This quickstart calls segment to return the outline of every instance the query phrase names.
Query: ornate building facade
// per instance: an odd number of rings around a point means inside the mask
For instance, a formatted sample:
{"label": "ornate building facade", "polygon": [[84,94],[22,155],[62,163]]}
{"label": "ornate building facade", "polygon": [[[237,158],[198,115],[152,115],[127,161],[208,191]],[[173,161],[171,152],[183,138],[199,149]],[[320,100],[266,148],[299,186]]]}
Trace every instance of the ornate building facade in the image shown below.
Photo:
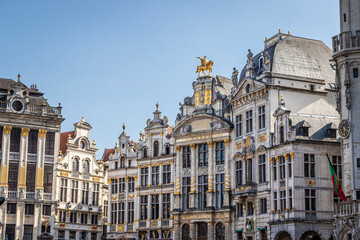
{"label": "ornate building facade", "polygon": [[360,218],[359,214],[360,204],[360,131],[359,127],[360,111],[359,107],[360,101],[358,92],[360,88],[359,79],[360,51],[360,19],[359,15],[360,1],[356,0],[349,1],[339,0],[340,12],[340,34],[333,37],[333,59],[336,70],[336,85],[335,83],[337,108],[340,114],[341,122],[339,126],[339,132],[342,138],[341,150],[342,152],[344,173],[343,186],[344,193],[348,200],[347,202],[339,203],[335,206],[335,231],[336,239],[359,239],[360,233]]}
{"label": "ornate building facade", "polygon": [[51,222],[48,230],[54,233],[54,227],[51,223],[55,214],[56,201],[53,200],[55,192],[53,179],[54,159],[56,159],[59,148],[60,127],[63,120],[61,113],[61,106],[52,108],[34,84],[29,88],[20,81],[20,74],[17,82],[10,79],[0,79],[0,139],[1,155],[0,195],[6,199],[5,203],[0,207],[0,221],[2,225],[0,229],[0,238],[9,240],[20,239],[36,239],[45,229],[44,221]]}
{"label": "ornate building facade", "polygon": [[81,121],[74,124],[74,131],[61,133],[60,147],[60,151],[55,169],[56,197],[58,204],[56,208],[56,217],[54,220],[55,233],[56,239],[87,239],[96,240],[101,239],[105,217],[104,214],[104,208],[107,197],[106,176],[105,169],[103,161],[96,161],[96,146],[95,141],[91,142],[89,138],[90,130],[92,129],[91,125],[83,119]]}

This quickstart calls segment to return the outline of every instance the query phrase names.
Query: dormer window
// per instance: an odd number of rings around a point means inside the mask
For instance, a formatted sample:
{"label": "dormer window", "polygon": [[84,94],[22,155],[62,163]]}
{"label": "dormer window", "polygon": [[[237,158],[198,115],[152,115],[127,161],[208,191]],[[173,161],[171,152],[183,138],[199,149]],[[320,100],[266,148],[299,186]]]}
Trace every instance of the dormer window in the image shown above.
{"label": "dormer window", "polygon": [[143,158],[147,158],[148,157],[147,148],[144,148],[143,151]]}
{"label": "dormer window", "polygon": [[153,154],[155,158],[156,157],[159,155],[159,142],[157,141],[155,141],[153,146],[154,146]]}
{"label": "dormer window", "polygon": [[79,147],[81,148],[79,149],[85,149],[85,142],[84,141],[80,141]]}
{"label": "dormer window", "polygon": [[259,68],[262,68],[264,63],[264,59],[262,56],[259,60]]}
{"label": "dormer window", "polygon": [[281,126],[279,129],[279,133],[280,137],[279,135],[280,143],[280,144],[285,142],[285,137],[284,126]]}
{"label": "dormer window", "polygon": [[169,155],[170,153],[170,146],[167,144],[165,147],[165,155]]}
{"label": "dormer window", "polygon": [[309,128],[307,127],[302,127],[299,129],[300,131],[301,136],[308,137],[309,135]]}
{"label": "dormer window", "polygon": [[121,157],[120,162],[120,168],[125,168],[125,157],[123,157],[125,156]]}
{"label": "dormer window", "polygon": [[336,138],[336,129],[328,129],[327,132],[327,136],[330,138]]}
{"label": "dormer window", "polygon": [[246,87],[246,93],[250,93],[251,91],[251,86],[249,83]]}

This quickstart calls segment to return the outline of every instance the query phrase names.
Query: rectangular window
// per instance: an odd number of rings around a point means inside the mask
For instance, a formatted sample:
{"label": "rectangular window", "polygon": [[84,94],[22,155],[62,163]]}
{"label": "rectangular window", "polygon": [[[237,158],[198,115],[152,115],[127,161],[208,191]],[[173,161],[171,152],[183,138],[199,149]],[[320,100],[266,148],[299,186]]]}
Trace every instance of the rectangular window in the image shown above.
{"label": "rectangular window", "polygon": [[308,211],[316,211],[316,196],[315,189],[305,189],[305,210]]}
{"label": "rectangular window", "polygon": [[276,161],[273,160],[275,159],[272,159],[273,163],[273,168],[272,166],[273,172],[273,180],[277,180],[277,168],[276,163],[277,165]]}
{"label": "rectangular window", "polygon": [[236,115],[235,129],[236,127],[236,137],[240,137],[242,134],[242,115],[238,115],[237,117]]}
{"label": "rectangular window", "polygon": [[36,174],[33,173],[36,173],[36,163],[32,163],[28,162],[27,164],[26,175],[26,191],[29,192],[35,192],[35,180]]}
{"label": "rectangular window", "polygon": [[203,176],[198,176],[198,207],[199,209],[203,209],[205,208],[207,204],[206,193],[208,189],[208,175],[201,175]]}
{"label": "rectangular window", "polygon": [[153,220],[157,220],[159,217],[159,195],[157,194],[153,195],[151,195],[151,219]]}
{"label": "rectangular window", "polygon": [[104,200],[104,212],[103,210],[104,217],[108,217],[108,201],[106,200]]}
{"label": "rectangular window", "polygon": [[11,130],[10,141],[10,152],[20,152],[20,146],[21,130],[19,129],[13,129]]}
{"label": "rectangular window", "polygon": [[353,78],[358,78],[359,76],[358,68],[353,68]]}
{"label": "rectangular window", "polygon": [[286,209],[286,190],[281,190],[280,193],[280,209],[281,211],[285,211]]}
{"label": "rectangular window", "polygon": [[[336,175],[339,180],[342,180],[342,165],[341,156],[332,156],[332,164],[335,171]],[[360,159],[358,159],[358,163],[359,165],[360,164]],[[359,168],[360,166],[358,165],[358,166]]]}
{"label": "rectangular window", "polygon": [[142,167],[140,171],[141,171],[140,174],[141,186],[147,186],[148,184],[148,168],[146,167]]}
{"label": "rectangular window", "polygon": [[16,214],[16,203],[7,203],[7,214]]}
{"label": "rectangular window", "polygon": [[191,177],[183,177],[182,180],[182,194],[183,210],[187,210],[189,207],[189,197],[190,189]]}
{"label": "rectangular window", "polygon": [[236,164],[236,170],[235,168],[236,176],[236,181],[237,185],[242,185],[243,183],[243,174],[242,161],[237,161]]}
{"label": "rectangular window", "polygon": [[243,217],[243,204],[241,203],[236,203],[236,217],[238,218]]}
{"label": "rectangular window", "polygon": [[65,223],[66,221],[66,211],[59,211],[59,221]]}
{"label": "rectangular window", "polygon": [[347,13],[343,14],[343,21],[346,22],[347,20],[346,14]]}
{"label": "rectangular window", "polygon": [[111,194],[117,194],[118,186],[117,182],[118,183],[117,179],[111,179]]}
{"label": "rectangular window", "polygon": [[204,166],[208,166],[208,145],[206,144],[200,144],[198,150],[198,166],[200,167]]}
{"label": "rectangular window", "polygon": [[32,239],[33,231],[33,225],[24,225],[24,231],[23,240],[32,240],[33,238]]}
{"label": "rectangular window", "polygon": [[128,224],[133,224],[134,220],[134,202],[128,202]]}
{"label": "rectangular window", "polygon": [[128,177],[128,191],[129,193],[134,192],[135,188],[135,181],[134,177]]}
{"label": "rectangular window", "polygon": [[81,223],[83,224],[87,224],[88,220],[88,214],[86,213],[81,213]]}
{"label": "rectangular window", "polygon": [[54,155],[54,151],[55,137],[55,133],[51,132],[47,132],[46,136],[45,145],[45,155]]}
{"label": "rectangular window", "polygon": [[28,136],[28,153],[35,154],[37,154],[37,150],[38,136],[38,131],[34,130],[30,130]]}
{"label": "rectangular window", "polygon": [[69,180],[62,178],[60,180],[60,201],[63,202],[67,202],[67,181]]}
{"label": "rectangular window", "polygon": [[223,205],[224,195],[224,189],[225,183],[224,185],[225,180],[224,178],[224,174],[217,174],[215,175],[216,181],[216,208],[221,209]]}
{"label": "rectangular window", "polygon": [[19,162],[14,161],[10,161],[9,164],[8,186],[8,190],[11,191],[17,191],[18,177],[18,168]]}
{"label": "rectangular window", "polygon": [[266,214],[267,212],[267,199],[265,198],[261,199],[260,200],[260,214]]}
{"label": "rectangular window", "polygon": [[118,190],[119,188],[119,193],[125,193],[126,189],[125,190],[126,184],[125,178],[119,178],[119,186]]}
{"label": "rectangular window", "polygon": [[52,193],[53,175],[53,165],[51,164],[44,164],[44,193]]}
{"label": "rectangular window", "polygon": [[215,150],[216,158],[216,165],[219,165],[224,164],[225,160],[225,143],[223,142],[218,142],[217,141]]}
{"label": "rectangular window", "polygon": [[163,184],[170,184],[171,180],[171,165],[163,165]]}
{"label": "rectangular window", "polygon": [[246,171],[247,169],[246,174],[246,182],[248,183],[252,183],[253,179],[252,177],[253,173],[252,174],[253,169],[251,168],[253,168],[252,159],[247,159],[247,161],[245,161]]}
{"label": "rectangular window", "polygon": [[34,215],[34,204],[25,204],[25,215]]}
{"label": "rectangular window", "polygon": [[304,177],[315,177],[315,159],[314,154],[304,154]]}
{"label": "rectangular window", "polygon": [[280,174],[279,178],[280,177],[279,179],[281,180],[285,179],[285,160],[283,156],[279,156],[279,166]]}
{"label": "rectangular window", "polygon": [[246,133],[251,133],[253,130],[252,110],[250,110],[246,112]]}
{"label": "rectangular window", "polygon": [[92,205],[97,206],[99,205],[99,184],[94,184],[93,187],[92,201]]}
{"label": "rectangular window", "polygon": [[111,203],[111,224],[116,224],[117,222],[117,203]]}
{"label": "rectangular window", "polygon": [[77,219],[77,213],[75,212],[71,212],[70,215],[70,223],[76,223]]}
{"label": "rectangular window", "polygon": [[263,183],[266,182],[266,167],[265,154],[261,155],[258,156],[259,162],[259,183]]}
{"label": "rectangular window", "polygon": [[190,146],[184,146],[183,149],[183,168],[191,168],[191,150]]}
{"label": "rectangular window", "polygon": [[163,214],[162,218],[165,219],[169,219],[170,217],[170,208],[171,210],[170,205],[171,204],[170,197],[170,193],[166,193],[164,194],[163,195]]}
{"label": "rectangular window", "polygon": [[82,204],[88,204],[89,194],[89,183],[85,182],[83,182],[82,185]]}
{"label": "rectangular window", "polygon": [[159,185],[159,166],[155,166],[150,170],[152,170],[151,175],[152,179],[152,183],[150,184],[157,186],[155,185]]}
{"label": "rectangular window", "polygon": [[65,231],[63,230],[58,230],[58,239],[61,240],[65,239]]}
{"label": "rectangular window", "polygon": [[291,178],[292,176],[292,161],[291,156],[288,155],[288,177]]}
{"label": "rectangular window", "polygon": [[43,212],[42,210],[43,215],[47,216],[51,216],[51,205],[44,205],[42,206],[43,208]]}
{"label": "rectangular window", "polygon": [[276,212],[278,208],[277,203],[277,192],[274,191],[273,194],[274,210]]}
{"label": "rectangular window", "polygon": [[293,207],[293,202],[292,189],[289,189],[289,209],[292,209]]}
{"label": "rectangular window", "polygon": [[96,214],[92,214],[91,217],[91,224],[94,225],[98,225],[98,219],[100,217]]}
{"label": "rectangular window", "polygon": [[254,207],[253,203],[249,201],[248,203],[247,201],[247,215],[249,216],[253,216],[254,214]]}
{"label": "rectangular window", "polygon": [[146,220],[148,217],[148,196],[146,195],[141,195],[140,198],[140,220]]}
{"label": "rectangular window", "polygon": [[78,203],[78,183],[80,182],[73,180],[71,182],[71,202],[74,203]]}
{"label": "rectangular window", "polygon": [[76,231],[69,231],[69,239],[71,240],[75,240],[76,238]]}
{"label": "rectangular window", "polygon": [[259,124],[259,129],[264,129],[265,127],[265,106],[262,106],[258,108],[258,113],[259,115],[258,114]]}
{"label": "rectangular window", "polygon": [[118,215],[119,219],[118,220],[118,224],[124,224],[125,222],[125,202],[119,202]]}

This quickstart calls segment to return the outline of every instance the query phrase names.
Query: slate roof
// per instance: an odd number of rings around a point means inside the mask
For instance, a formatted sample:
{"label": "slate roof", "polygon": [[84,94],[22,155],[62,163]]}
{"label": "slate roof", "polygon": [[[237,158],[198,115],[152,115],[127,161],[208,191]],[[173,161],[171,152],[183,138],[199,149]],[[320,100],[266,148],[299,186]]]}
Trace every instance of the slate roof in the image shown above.
{"label": "slate roof", "polygon": [[224,95],[228,96],[231,92],[232,86],[233,88],[233,83],[231,79],[218,75],[215,78],[215,91],[219,92],[223,95]]}

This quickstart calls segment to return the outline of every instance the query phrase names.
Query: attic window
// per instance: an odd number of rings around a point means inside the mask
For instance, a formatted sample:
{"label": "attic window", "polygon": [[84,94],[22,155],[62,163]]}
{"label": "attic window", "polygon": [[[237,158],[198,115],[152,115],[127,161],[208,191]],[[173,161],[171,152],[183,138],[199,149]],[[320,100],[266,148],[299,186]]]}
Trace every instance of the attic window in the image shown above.
{"label": "attic window", "polygon": [[307,127],[300,127],[300,132],[301,136],[308,137],[309,135],[309,128]]}
{"label": "attic window", "polygon": [[169,155],[170,153],[170,146],[167,144],[165,147],[165,155]]}
{"label": "attic window", "polygon": [[359,76],[358,68],[353,68],[353,78],[358,78]]}
{"label": "attic window", "polygon": [[327,136],[330,138],[336,138],[336,129],[328,129],[327,132]]}
{"label": "attic window", "polygon": [[310,84],[310,89],[311,91],[315,91],[315,85],[314,84]]}
{"label": "attic window", "polygon": [[125,148],[125,144],[122,144],[122,148],[124,149]]}
{"label": "attic window", "polygon": [[246,87],[246,93],[250,93],[251,89],[251,85],[249,83]]}
{"label": "attic window", "polygon": [[280,136],[280,144],[285,142],[285,137],[284,128],[282,125],[279,130],[280,134],[279,132]]}
{"label": "attic window", "polygon": [[262,68],[264,63],[264,59],[262,56],[259,60],[259,64],[260,68]]}
{"label": "attic window", "polygon": [[80,147],[79,145],[80,149],[84,149],[85,147],[85,142],[84,141],[80,141]]}
{"label": "attic window", "polygon": [[343,15],[344,22],[348,21],[347,20],[347,18],[346,13],[344,14]]}

